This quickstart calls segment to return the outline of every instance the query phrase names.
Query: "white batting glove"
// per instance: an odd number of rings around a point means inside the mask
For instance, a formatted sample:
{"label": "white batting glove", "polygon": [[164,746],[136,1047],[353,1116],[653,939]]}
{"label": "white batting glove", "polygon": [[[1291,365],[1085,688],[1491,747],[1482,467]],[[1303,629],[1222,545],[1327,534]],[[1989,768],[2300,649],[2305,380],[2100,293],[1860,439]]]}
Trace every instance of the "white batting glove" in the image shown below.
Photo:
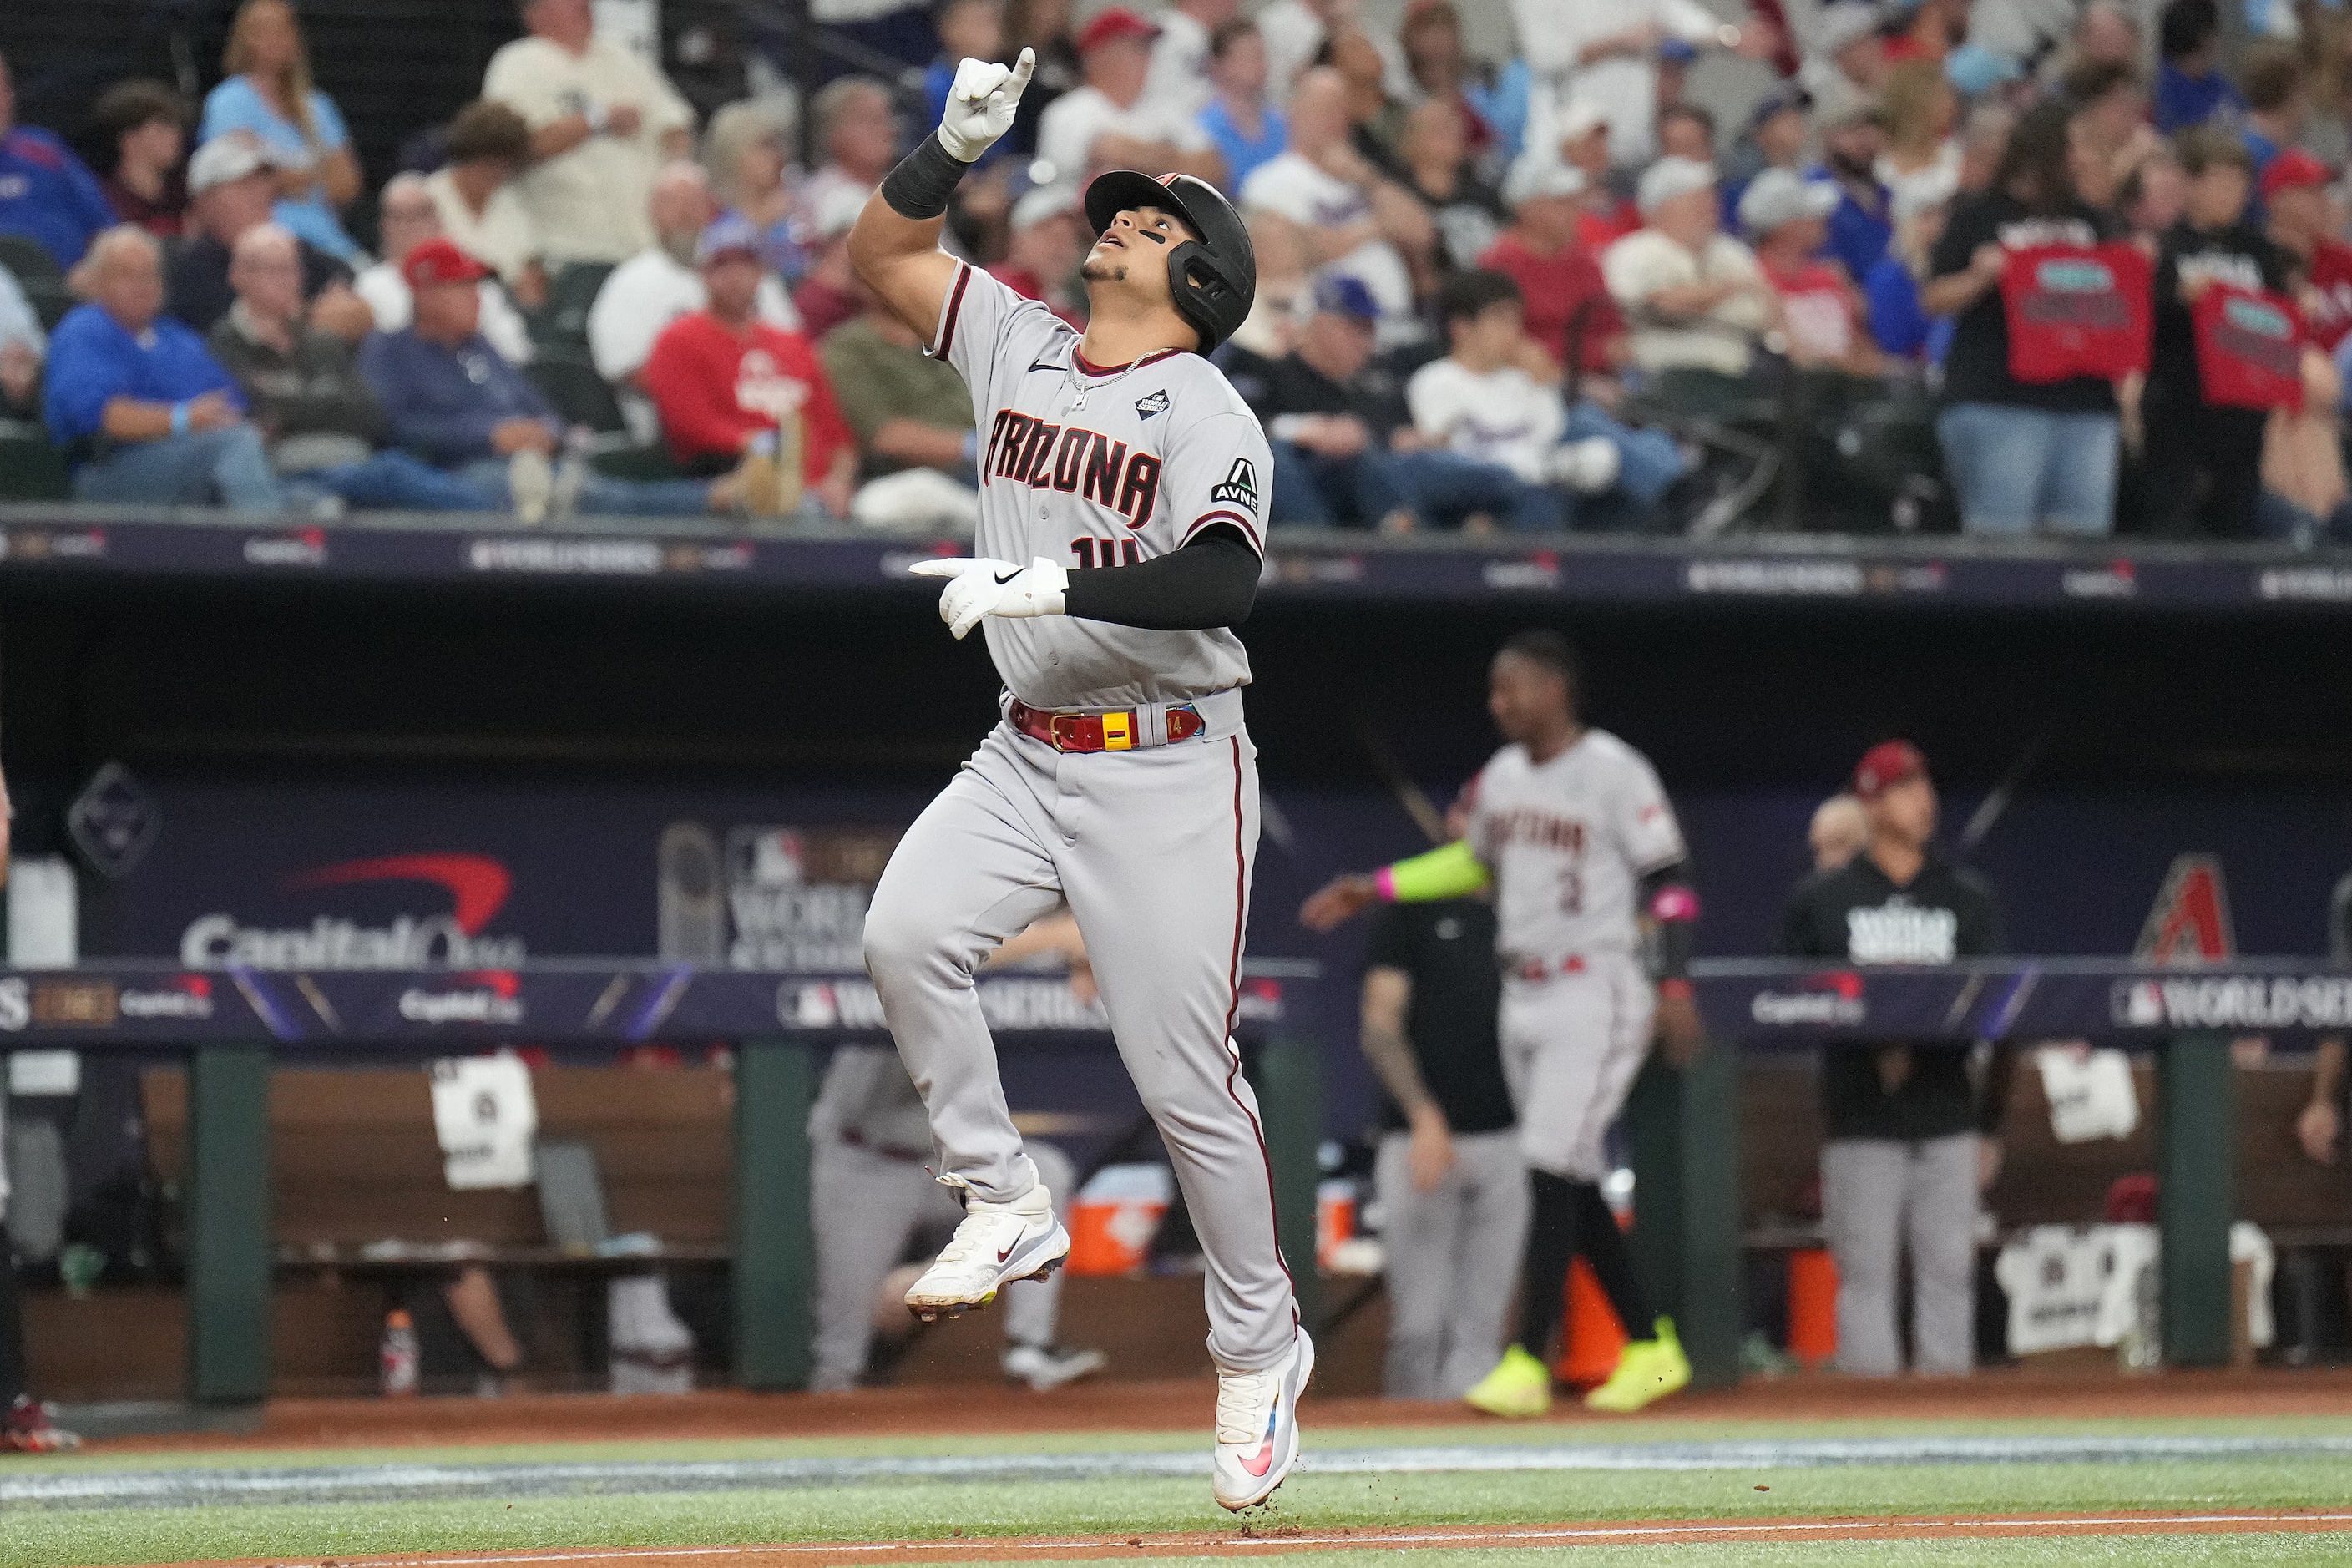
{"label": "white batting glove", "polygon": [[989,558],[932,559],[912,564],[912,574],[950,579],[940,600],[940,615],[956,638],[962,639],[982,617],[992,615],[1019,618],[1064,614],[1068,572],[1059,564],[1038,556],[1025,568]]}
{"label": "white batting glove", "polygon": [[1034,71],[1034,49],[1024,47],[1014,67],[965,58],[959,65],[936,135],[952,157],[968,163],[975,162],[1012,127],[1020,100]]}

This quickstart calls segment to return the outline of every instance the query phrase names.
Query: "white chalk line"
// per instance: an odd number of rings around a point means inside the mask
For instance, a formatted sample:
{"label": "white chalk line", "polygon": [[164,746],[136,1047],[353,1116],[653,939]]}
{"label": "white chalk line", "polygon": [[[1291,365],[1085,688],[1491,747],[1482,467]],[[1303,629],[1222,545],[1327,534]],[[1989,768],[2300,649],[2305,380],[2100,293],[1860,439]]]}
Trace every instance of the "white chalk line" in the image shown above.
{"label": "white chalk line", "polygon": [[[2318,1513],[2282,1510],[2205,1514],[1954,1518],[1950,1519],[1645,1522],[1622,1525],[1587,1525],[1469,1531],[1251,1537],[1197,1542],[1201,1555],[1236,1550],[1287,1551],[1322,1547],[1375,1548],[1581,1541],[1667,1536],[1739,1537],[1774,1533],[1944,1531],[1958,1533],[2061,1530],[2078,1532],[2131,1527],[2156,1533],[2166,1528],[2227,1524],[2352,1524],[2352,1512]],[[425,1556],[414,1560],[438,1568],[489,1568],[500,1564],[757,1555],[800,1556],[853,1552],[1044,1552],[1135,1550],[1129,1536],[1048,1541],[971,1537],[898,1542],[614,1549],[555,1552],[534,1552],[460,1557]],[[1150,1548],[1192,1545],[1187,1542],[1145,1539]]]}

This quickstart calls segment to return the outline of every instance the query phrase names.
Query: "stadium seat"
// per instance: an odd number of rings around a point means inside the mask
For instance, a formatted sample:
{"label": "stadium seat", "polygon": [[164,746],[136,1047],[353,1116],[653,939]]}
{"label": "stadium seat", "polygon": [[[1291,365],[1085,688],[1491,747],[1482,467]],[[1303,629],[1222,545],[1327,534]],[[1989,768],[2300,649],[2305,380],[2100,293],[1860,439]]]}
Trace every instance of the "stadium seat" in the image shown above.
{"label": "stadium seat", "polygon": [[625,431],[625,422],[612,388],[600,377],[583,347],[542,345],[531,363],[521,367],[524,374],[548,399],[567,422],[606,434]]}
{"label": "stadium seat", "polygon": [[45,331],[51,330],[79,302],[68,287],[64,272],[45,245],[19,235],[0,235],[0,265],[13,276],[39,319]]}
{"label": "stadium seat", "polygon": [[543,349],[571,347],[584,349],[587,343],[587,320],[594,300],[614,268],[607,263],[576,262],[563,267],[551,278],[546,305],[530,316],[530,330],[534,342]]}
{"label": "stadium seat", "polygon": [[62,457],[39,426],[0,419],[0,500],[14,501],[61,500],[72,499],[70,478]]}
{"label": "stadium seat", "polygon": [[17,234],[0,234],[0,267],[5,267],[27,290],[37,282],[48,281],[62,285],[65,272],[47,247],[37,240]]}

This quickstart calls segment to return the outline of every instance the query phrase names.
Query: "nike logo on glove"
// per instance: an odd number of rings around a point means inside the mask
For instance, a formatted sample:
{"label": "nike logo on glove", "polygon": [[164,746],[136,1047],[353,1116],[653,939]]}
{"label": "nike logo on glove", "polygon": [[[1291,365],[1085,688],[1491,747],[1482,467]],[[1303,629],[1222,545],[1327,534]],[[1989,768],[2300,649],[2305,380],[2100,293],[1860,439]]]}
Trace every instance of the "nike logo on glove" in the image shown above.
{"label": "nike logo on glove", "polygon": [[999,576],[992,576],[992,581],[998,585],[1005,585],[1021,574],[1025,568],[1015,568],[1012,573]]}

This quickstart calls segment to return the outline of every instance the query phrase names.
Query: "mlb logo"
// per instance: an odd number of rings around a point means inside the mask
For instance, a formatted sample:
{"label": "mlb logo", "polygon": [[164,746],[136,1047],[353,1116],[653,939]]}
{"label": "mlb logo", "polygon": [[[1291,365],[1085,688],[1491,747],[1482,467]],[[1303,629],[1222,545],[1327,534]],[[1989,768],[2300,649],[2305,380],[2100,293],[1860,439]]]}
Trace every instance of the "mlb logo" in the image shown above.
{"label": "mlb logo", "polygon": [[804,984],[790,989],[790,1005],[779,1005],[780,1023],[805,1029],[822,1029],[833,1027],[838,1021],[839,1010],[832,987],[824,984]]}
{"label": "mlb logo", "polygon": [[796,886],[803,880],[804,847],[800,832],[787,828],[762,828],[739,831],[731,836],[729,848],[734,879],[759,888],[780,888]]}
{"label": "mlb logo", "polygon": [[2154,981],[2119,983],[2112,999],[2111,1011],[2116,1022],[2122,1026],[2136,1028],[2157,1027],[2164,1022],[2165,1013],[2161,987]]}

